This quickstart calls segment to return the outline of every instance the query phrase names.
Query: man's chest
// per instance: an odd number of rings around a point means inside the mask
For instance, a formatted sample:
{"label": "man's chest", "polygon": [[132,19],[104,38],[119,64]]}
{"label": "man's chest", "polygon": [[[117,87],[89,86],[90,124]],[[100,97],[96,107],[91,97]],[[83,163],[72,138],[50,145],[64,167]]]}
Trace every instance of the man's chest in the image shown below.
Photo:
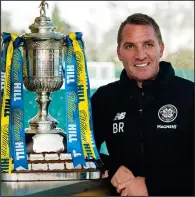
{"label": "man's chest", "polygon": [[116,144],[120,143],[121,144],[135,144],[137,141],[138,145],[142,139],[150,141],[154,140],[168,142],[174,141],[175,139],[182,138],[186,136],[186,131],[188,128],[189,121],[186,119],[189,115],[189,110],[185,106],[181,105],[178,99],[174,99],[164,96],[163,99],[154,99],[147,102],[142,102],[129,99],[123,99],[123,98],[116,100],[113,107],[110,108],[109,112],[105,113],[105,118],[104,116],[106,130],[105,134],[109,140]]}

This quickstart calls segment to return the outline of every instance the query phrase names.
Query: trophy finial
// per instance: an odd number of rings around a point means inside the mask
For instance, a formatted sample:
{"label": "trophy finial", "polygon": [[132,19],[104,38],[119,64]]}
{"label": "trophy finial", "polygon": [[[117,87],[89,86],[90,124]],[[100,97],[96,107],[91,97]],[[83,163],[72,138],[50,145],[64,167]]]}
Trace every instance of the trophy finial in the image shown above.
{"label": "trophy finial", "polygon": [[45,1],[41,1],[41,4],[39,5],[40,11],[40,16],[42,17],[46,17],[46,11],[45,7],[46,5],[48,10],[49,6],[47,2]]}

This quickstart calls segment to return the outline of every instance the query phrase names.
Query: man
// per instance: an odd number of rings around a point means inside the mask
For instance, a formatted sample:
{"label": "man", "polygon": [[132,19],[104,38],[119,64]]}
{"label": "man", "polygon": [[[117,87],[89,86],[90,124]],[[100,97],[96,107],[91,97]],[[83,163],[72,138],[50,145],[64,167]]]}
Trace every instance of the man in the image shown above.
{"label": "man", "polygon": [[105,142],[109,153],[100,155],[106,167],[109,179],[114,189],[113,195],[130,196],[165,195],[171,196],[194,195],[194,93],[194,83],[176,76],[172,65],[168,62],[160,61],[164,51],[164,45],[159,27],[155,21],[150,17],[146,15],[137,13],[128,17],[121,25],[118,32],[118,42],[117,53],[119,60],[124,64],[124,69],[121,74],[120,80],[99,88],[92,97],[92,108],[95,140],[98,148]]}

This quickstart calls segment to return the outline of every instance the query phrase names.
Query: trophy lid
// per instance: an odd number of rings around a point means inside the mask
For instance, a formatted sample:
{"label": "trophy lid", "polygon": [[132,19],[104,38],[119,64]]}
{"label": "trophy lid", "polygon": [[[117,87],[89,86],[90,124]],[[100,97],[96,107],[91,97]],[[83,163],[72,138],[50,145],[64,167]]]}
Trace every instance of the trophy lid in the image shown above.
{"label": "trophy lid", "polygon": [[43,39],[56,39],[58,40],[65,37],[64,35],[55,31],[56,30],[56,26],[52,23],[50,18],[46,16],[46,6],[49,7],[47,2],[45,1],[41,1],[41,3],[39,7],[40,9],[40,16],[35,18],[35,19],[34,23],[29,26],[29,28],[31,31],[31,33],[25,34],[23,36],[24,39],[28,39],[35,38],[40,40]]}

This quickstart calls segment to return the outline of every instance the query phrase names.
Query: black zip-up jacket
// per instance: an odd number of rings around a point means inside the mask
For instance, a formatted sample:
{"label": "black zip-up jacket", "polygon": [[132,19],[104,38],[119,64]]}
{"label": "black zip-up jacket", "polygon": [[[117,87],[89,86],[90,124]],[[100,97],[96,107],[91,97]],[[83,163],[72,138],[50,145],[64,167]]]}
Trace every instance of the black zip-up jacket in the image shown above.
{"label": "black zip-up jacket", "polygon": [[[125,70],[121,72],[120,80],[101,87],[94,94],[91,99],[93,119],[94,132],[96,144],[99,150],[102,143],[105,141],[108,149],[109,155],[101,154],[100,155],[108,171],[110,180],[114,174],[121,165],[123,165],[130,169],[135,176],[140,176],[145,177],[146,184],[149,195],[166,195],[171,196],[194,195],[194,83],[188,80],[176,76],[173,68],[170,63],[162,61],[160,64],[160,70],[155,80],[143,82],[143,88],[138,88],[136,81],[128,78]],[[117,189],[112,188],[114,192]],[[118,193],[112,193],[114,196]]]}

